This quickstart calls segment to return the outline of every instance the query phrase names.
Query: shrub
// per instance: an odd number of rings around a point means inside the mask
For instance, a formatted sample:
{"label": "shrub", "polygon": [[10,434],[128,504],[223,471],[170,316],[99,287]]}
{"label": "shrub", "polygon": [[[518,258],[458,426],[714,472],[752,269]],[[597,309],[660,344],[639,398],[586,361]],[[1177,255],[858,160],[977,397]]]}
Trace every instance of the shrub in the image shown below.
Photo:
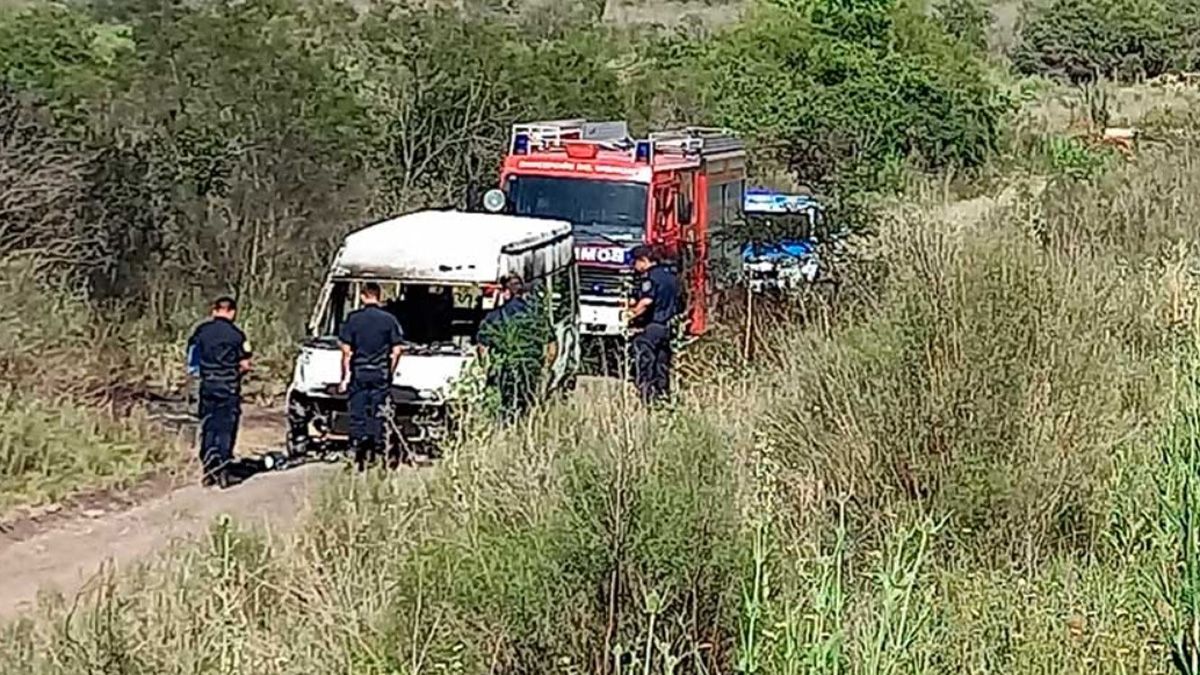
{"label": "shrub", "polygon": [[742,131],[757,141],[760,150],[784,160],[800,182],[822,190],[895,187],[901,166],[911,165],[923,170],[979,165],[996,149],[1002,121],[1008,109],[1006,99],[991,82],[980,53],[947,34],[937,23],[901,3],[883,1],[852,6],[831,2],[758,4],[745,21],[718,38],[705,56],[706,82],[711,82],[711,114],[721,123]]}
{"label": "shrub", "polygon": [[1043,6],[1027,2],[1013,57],[1014,64],[1025,73],[1049,75],[1075,82],[1091,81],[1099,78],[1129,80],[1156,76],[1171,68],[1190,70],[1195,67],[1197,54],[1194,33],[1199,14],[1194,0],[1056,0]]}
{"label": "shrub", "polygon": [[984,52],[988,47],[988,35],[992,22],[992,17],[987,4],[979,0],[941,0],[933,5],[934,14],[944,31],[978,52]]}
{"label": "shrub", "polygon": [[1163,378],[1191,304],[1176,294],[1185,260],[1176,249],[1194,228],[1186,159],[1166,160],[1156,169],[1125,168],[1093,183],[1052,184],[1040,206],[994,213],[985,226],[951,233],[924,223],[894,223],[879,234],[888,247],[882,286],[873,290],[861,320],[779,345],[781,353],[807,356],[777,362],[779,400],[764,426],[765,442],[796,483],[793,499],[801,513],[813,506],[812,484],[852,500],[852,524],[875,533],[881,515],[915,502],[937,514],[953,514],[952,530],[979,554],[1031,566],[1063,550],[1092,550],[1108,523],[1114,444],[1141,439],[1162,411]]}

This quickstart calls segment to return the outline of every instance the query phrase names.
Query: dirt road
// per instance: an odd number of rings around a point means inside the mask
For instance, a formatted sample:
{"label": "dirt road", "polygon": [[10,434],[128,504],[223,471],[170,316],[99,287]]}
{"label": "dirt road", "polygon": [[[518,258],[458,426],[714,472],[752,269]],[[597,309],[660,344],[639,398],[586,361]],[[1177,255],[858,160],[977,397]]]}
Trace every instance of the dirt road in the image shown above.
{"label": "dirt road", "polygon": [[[302,510],[323,479],[339,467],[327,464],[311,464],[290,470],[260,474],[235,487],[222,491],[203,488],[193,482],[172,489],[168,486],[160,494],[130,508],[124,507],[113,511],[86,509],[33,533],[0,535],[0,621],[16,618],[34,608],[40,592],[58,592],[71,599],[107,564],[122,568],[165,549],[173,543],[200,535],[222,514],[236,515],[239,521],[249,526],[262,525],[285,530]],[[281,416],[264,412],[248,416],[239,442],[241,454],[275,448],[283,436]]]}

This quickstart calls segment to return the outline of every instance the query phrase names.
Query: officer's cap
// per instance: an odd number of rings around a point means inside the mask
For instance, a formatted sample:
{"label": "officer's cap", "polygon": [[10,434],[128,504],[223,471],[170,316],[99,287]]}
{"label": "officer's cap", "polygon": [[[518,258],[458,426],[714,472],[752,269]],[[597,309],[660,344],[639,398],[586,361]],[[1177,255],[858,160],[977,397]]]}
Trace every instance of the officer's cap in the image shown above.
{"label": "officer's cap", "polygon": [[658,262],[659,257],[655,248],[648,245],[639,245],[633,249],[632,256],[634,260],[643,259],[653,262]]}
{"label": "officer's cap", "polygon": [[233,311],[237,310],[237,301],[231,296],[219,296],[213,303],[212,307],[214,310],[225,311]]}

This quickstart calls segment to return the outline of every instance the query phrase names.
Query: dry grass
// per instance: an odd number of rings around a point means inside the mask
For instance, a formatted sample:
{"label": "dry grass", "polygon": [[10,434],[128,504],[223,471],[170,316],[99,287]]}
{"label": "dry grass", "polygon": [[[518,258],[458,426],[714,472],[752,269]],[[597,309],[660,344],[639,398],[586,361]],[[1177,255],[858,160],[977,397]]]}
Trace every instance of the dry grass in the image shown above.
{"label": "dry grass", "polygon": [[141,411],[138,400],[148,390],[179,380],[179,359],[168,344],[141,339],[136,330],[110,323],[107,317],[98,316],[70,287],[54,288],[28,260],[8,259],[0,264],[0,421],[0,515],[15,507],[50,503],[79,491],[127,486],[151,472],[179,463],[183,455],[177,438],[156,428]]}
{"label": "dry grass", "polygon": [[336,479],[294,538],[272,538],[219,524],[212,536],[96,591],[68,623],[59,608],[10,629],[0,653],[6,671],[39,673],[122,672],[634,672],[866,673],[1170,673],[1167,644],[1191,621],[1184,569],[1200,569],[1176,544],[1189,525],[1166,505],[1195,505],[1184,471],[1193,408],[1179,406],[1193,385],[1178,366],[1195,358],[1197,199],[1196,149],[1190,148],[1119,168],[1096,184],[1052,181],[1041,195],[1017,189],[973,227],[948,226],[933,215],[955,212],[930,203],[925,218],[890,221],[868,275],[850,285],[855,302],[823,322],[763,334],[759,364],[749,371],[733,359],[687,386],[682,406],[646,415],[621,391],[594,391],[544,412],[517,429],[472,437],[437,470],[417,481]]}

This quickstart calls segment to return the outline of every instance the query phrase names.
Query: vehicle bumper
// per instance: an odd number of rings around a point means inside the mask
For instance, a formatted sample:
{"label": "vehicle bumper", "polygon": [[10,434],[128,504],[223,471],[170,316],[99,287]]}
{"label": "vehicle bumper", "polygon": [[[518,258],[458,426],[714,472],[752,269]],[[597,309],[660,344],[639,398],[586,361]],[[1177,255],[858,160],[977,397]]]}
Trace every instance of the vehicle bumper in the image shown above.
{"label": "vehicle bumper", "polygon": [[[287,406],[289,454],[303,454],[315,446],[345,443],[349,437],[350,419],[347,396],[291,390],[288,395]],[[448,405],[444,402],[420,400],[399,388],[394,386],[390,399],[389,430],[410,444],[437,444],[446,440],[450,434],[451,424]]]}
{"label": "vehicle bumper", "polygon": [[580,331],[582,335],[608,337],[621,337],[625,335],[626,328],[623,318],[623,309],[621,305],[613,302],[593,301],[586,298],[581,298],[580,309]]}

